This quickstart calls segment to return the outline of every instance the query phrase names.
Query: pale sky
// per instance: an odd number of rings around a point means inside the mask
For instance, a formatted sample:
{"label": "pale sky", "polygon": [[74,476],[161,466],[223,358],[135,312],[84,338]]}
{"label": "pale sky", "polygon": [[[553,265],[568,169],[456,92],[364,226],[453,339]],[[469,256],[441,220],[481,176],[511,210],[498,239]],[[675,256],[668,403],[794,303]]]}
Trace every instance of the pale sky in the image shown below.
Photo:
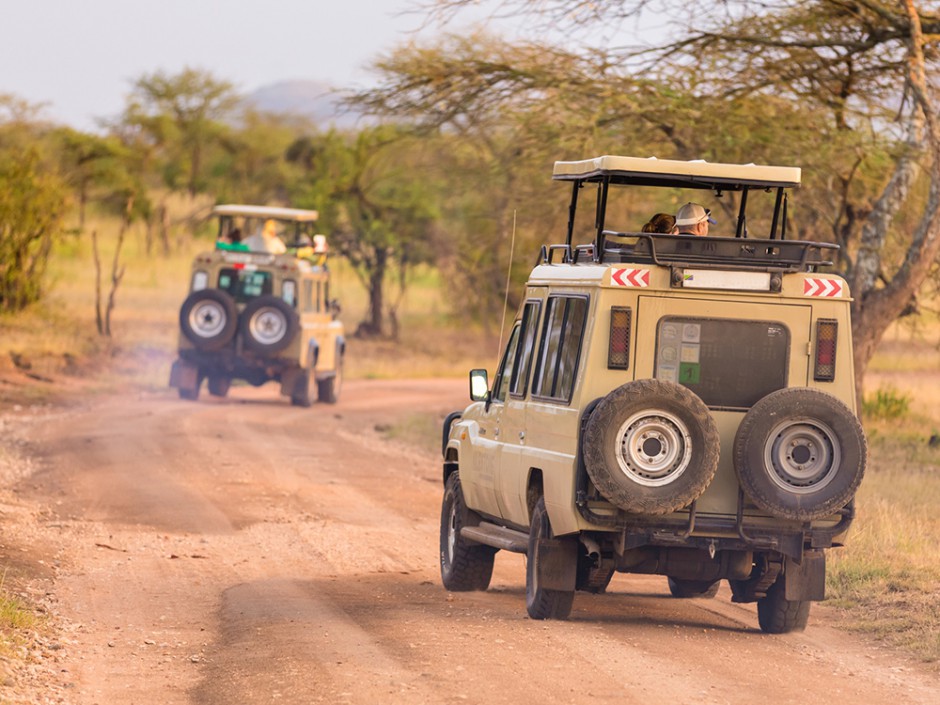
{"label": "pale sky", "polygon": [[244,94],[264,85],[295,79],[322,81],[341,87],[369,84],[371,78],[364,67],[377,54],[407,40],[421,24],[421,16],[401,14],[414,6],[410,0],[7,0],[0,5],[0,94],[11,93],[34,104],[47,103],[43,116],[82,129],[95,129],[95,118],[118,116],[134,78],[159,70],[175,73],[187,66],[207,70],[220,79],[231,81]]}

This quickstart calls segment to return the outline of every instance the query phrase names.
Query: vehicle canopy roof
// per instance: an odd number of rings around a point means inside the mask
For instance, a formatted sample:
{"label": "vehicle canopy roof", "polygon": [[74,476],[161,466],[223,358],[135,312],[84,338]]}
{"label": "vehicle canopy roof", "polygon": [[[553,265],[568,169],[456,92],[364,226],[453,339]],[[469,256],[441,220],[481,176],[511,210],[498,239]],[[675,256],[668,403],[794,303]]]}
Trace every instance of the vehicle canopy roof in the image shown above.
{"label": "vehicle canopy roof", "polygon": [[597,182],[607,181],[614,184],[622,184],[729,190],[739,190],[755,188],[787,188],[800,186],[801,169],[797,167],[765,166],[753,164],[736,164],[714,163],[701,160],[685,161],[664,159],[607,155],[579,161],[555,161],[552,179],[566,181]]}
{"label": "vehicle canopy roof", "polygon": [[239,216],[251,218],[270,219],[299,222],[312,222],[318,220],[318,212],[314,210],[308,210],[280,207],[233,204],[215,206],[212,211],[213,216]]}

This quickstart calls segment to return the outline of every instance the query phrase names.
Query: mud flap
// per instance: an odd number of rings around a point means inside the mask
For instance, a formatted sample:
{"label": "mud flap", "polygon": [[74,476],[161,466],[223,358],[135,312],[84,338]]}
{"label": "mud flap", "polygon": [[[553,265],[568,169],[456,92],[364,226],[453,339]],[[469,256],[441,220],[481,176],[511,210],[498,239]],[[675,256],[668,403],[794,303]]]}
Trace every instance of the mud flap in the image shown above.
{"label": "mud flap", "polygon": [[784,570],[784,598],[789,601],[820,601],[825,599],[825,576],[826,570],[825,553],[821,550],[808,550],[804,554],[799,564],[788,558]]}
{"label": "mud flap", "polygon": [[179,359],[172,363],[169,385],[171,388],[187,389],[198,387],[198,367],[192,363]]}
{"label": "mud flap", "polygon": [[538,582],[540,587],[548,590],[563,591],[574,591],[576,587],[577,563],[578,555],[578,541],[570,538],[560,539],[540,539],[538,551]]}

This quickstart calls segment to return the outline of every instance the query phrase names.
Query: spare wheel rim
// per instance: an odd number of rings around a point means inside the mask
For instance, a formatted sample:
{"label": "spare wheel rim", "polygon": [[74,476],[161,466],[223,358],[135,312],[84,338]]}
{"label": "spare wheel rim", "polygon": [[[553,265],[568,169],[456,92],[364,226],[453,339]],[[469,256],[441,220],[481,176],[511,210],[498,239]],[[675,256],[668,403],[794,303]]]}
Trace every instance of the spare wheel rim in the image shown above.
{"label": "spare wheel rim", "polygon": [[188,318],[190,329],[199,337],[208,339],[218,336],[224,329],[227,323],[227,315],[223,306],[214,300],[203,300],[194,305],[190,311]]}
{"label": "spare wheel rim", "polygon": [[795,494],[808,494],[816,492],[830,484],[837,474],[841,463],[841,450],[836,435],[830,427],[816,419],[790,419],[775,426],[764,445],[764,458],[771,480],[780,488]]}
{"label": "spare wheel rim", "polygon": [[281,311],[272,307],[265,307],[258,310],[249,322],[249,329],[252,338],[263,345],[274,345],[283,339],[287,331],[287,320]]}
{"label": "spare wheel rim", "polygon": [[670,484],[685,472],[690,463],[692,447],[691,436],[685,423],[674,415],[660,410],[645,410],[630,417],[621,426],[616,435],[616,458],[621,471],[631,480],[637,484],[648,487],[658,487]]}

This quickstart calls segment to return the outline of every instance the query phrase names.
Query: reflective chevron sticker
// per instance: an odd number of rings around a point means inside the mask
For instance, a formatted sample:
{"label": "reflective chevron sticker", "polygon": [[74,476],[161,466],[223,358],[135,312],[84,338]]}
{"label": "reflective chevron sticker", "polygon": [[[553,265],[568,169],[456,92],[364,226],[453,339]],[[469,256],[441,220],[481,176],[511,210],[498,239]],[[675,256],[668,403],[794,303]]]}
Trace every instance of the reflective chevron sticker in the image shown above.
{"label": "reflective chevron sticker", "polygon": [[832,298],[837,297],[841,297],[843,292],[843,282],[839,280],[812,278],[806,278],[804,281],[804,296],[815,297],[827,297]]}
{"label": "reflective chevron sticker", "polygon": [[611,283],[616,286],[631,287],[648,287],[650,279],[650,271],[647,269],[611,269]]}

